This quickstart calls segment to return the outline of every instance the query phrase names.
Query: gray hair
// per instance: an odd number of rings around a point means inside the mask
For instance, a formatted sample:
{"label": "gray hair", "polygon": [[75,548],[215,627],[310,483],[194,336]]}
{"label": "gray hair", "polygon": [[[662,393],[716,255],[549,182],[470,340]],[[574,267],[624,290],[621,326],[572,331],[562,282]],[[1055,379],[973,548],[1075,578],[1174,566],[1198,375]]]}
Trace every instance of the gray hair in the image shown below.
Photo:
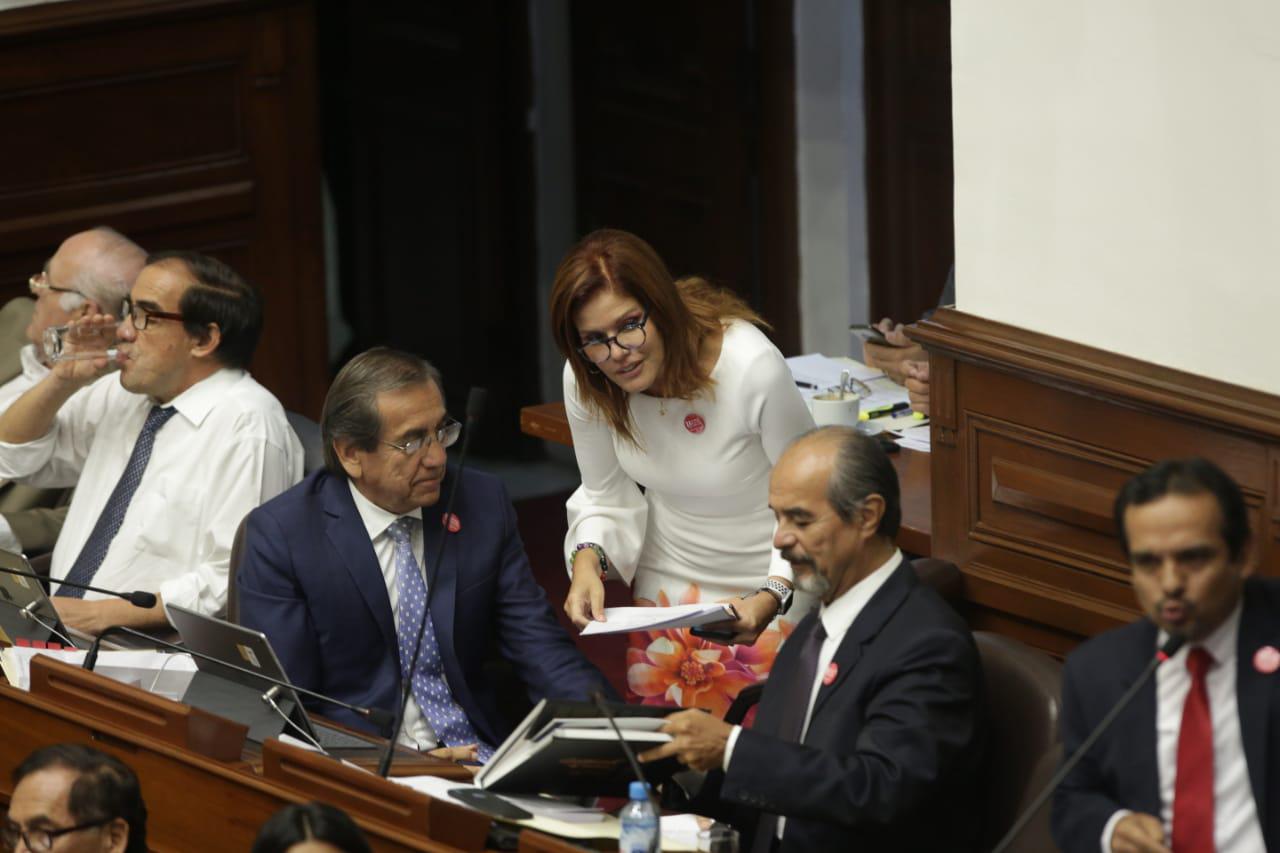
{"label": "gray hair", "polygon": [[350,440],[358,449],[371,450],[376,448],[382,429],[382,422],[377,406],[378,394],[431,381],[443,395],[443,384],[440,371],[419,356],[386,347],[375,347],[354,357],[338,373],[328,391],[322,411],[321,426],[326,468],[336,477],[348,478],[334,447],[336,439]]}
{"label": "gray hair", "polygon": [[66,311],[74,311],[81,307],[86,299],[95,303],[105,312],[115,314],[129,293],[136,278],[146,262],[146,252],[134,242],[109,226],[97,226],[88,232],[94,236],[93,253],[85,263],[78,265],[67,285],[78,292],[61,294],[60,307]]}
{"label": "gray hair", "polygon": [[807,433],[801,438],[822,437],[836,442],[837,448],[833,467],[828,479],[827,498],[839,517],[846,523],[851,521],[858,508],[869,495],[878,494],[884,500],[885,508],[876,533],[891,540],[895,538],[901,523],[900,489],[896,471],[878,439],[847,426],[823,426]]}

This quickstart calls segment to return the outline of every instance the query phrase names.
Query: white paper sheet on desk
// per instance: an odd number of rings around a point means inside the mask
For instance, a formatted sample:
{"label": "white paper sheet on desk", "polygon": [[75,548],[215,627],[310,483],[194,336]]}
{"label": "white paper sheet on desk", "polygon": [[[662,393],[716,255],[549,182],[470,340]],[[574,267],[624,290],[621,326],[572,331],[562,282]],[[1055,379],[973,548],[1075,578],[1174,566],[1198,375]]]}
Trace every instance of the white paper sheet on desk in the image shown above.
{"label": "white paper sheet on desk", "polygon": [[931,450],[930,429],[928,423],[914,425],[900,431],[901,436],[896,442],[901,446],[913,450],[927,453]]}
{"label": "white paper sheet on desk", "polygon": [[820,390],[834,387],[839,385],[842,372],[848,371],[851,376],[864,382],[883,376],[883,371],[867,366],[848,358],[833,358],[819,354],[806,354],[785,359],[796,382],[811,385]]}
{"label": "white paper sheet on desk", "polygon": [[[100,651],[94,671],[120,682],[140,686],[166,698],[180,698],[197,670],[191,656],[136,650]],[[46,655],[74,666],[82,666],[86,653],[82,650],[50,650],[27,647],[9,647],[0,652],[0,665],[11,685],[23,690],[30,690],[30,660],[37,654]]]}
{"label": "white paper sheet on desk", "polygon": [[[575,803],[559,801],[559,805],[571,818],[538,813],[548,810],[555,811],[557,801],[539,798],[543,803],[537,811],[524,805],[527,798],[501,795],[503,799],[524,807],[535,814],[534,818],[515,822],[519,825],[567,838],[585,839],[600,838],[618,838],[620,825],[616,816],[595,809],[600,818],[589,821],[571,819],[581,815],[583,809]],[[449,795],[452,789],[475,787],[470,783],[430,776],[392,777],[391,781],[404,785],[434,798],[441,799],[475,810],[473,806]],[[667,833],[668,817],[662,819],[662,850],[666,853],[696,850],[696,839],[692,844],[685,840],[685,833],[678,833],[669,838]],[[682,822],[677,822],[676,829],[683,828]]]}
{"label": "white paper sheet on desk", "polygon": [[604,608],[605,622],[591,621],[581,632],[581,636],[601,635],[644,630],[691,627],[717,622],[737,619],[729,605],[721,603],[679,605],[664,607],[624,607]]}

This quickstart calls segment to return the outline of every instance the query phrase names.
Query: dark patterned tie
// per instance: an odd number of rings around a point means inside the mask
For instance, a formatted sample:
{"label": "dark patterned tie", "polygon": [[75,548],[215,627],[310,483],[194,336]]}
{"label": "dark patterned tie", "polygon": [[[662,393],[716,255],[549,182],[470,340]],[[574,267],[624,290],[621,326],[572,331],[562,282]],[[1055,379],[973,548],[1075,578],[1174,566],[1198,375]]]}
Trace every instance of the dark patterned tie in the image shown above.
{"label": "dark patterned tie", "polygon": [[[173,408],[153,407],[149,413],[136,442],[125,469],[116,485],[74,564],[66,577],[68,581],[85,584],[92,581],[121,525],[132,498],[141,480],[151,455],[156,433],[177,411]],[[69,587],[59,587],[58,595],[69,597],[82,598],[85,591]]]}
{"label": "dark patterned tie", "polygon": [[434,730],[442,745],[459,746],[477,743],[479,761],[486,762],[492,756],[493,748],[481,740],[463,709],[454,698],[444,678],[443,664],[432,620],[425,608],[427,589],[421,570],[412,550],[410,530],[416,519],[401,516],[386,530],[395,542],[394,560],[397,576],[397,628],[402,678],[409,678],[408,670],[413,658],[413,645],[421,622],[425,620],[417,668],[411,681],[413,695],[420,709]]}
{"label": "dark patterned tie", "polygon": [[[817,674],[820,653],[827,636],[824,625],[819,617],[815,616],[815,624],[812,631],[806,636],[794,666],[794,673],[788,692],[788,698],[778,725],[777,736],[785,742],[800,743],[809,706],[809,700]],[[752,853],[766,853],[772,849],[777,830],[778,816],[772,813],[762,812],[758,820],[756,833],[752,847]]]}

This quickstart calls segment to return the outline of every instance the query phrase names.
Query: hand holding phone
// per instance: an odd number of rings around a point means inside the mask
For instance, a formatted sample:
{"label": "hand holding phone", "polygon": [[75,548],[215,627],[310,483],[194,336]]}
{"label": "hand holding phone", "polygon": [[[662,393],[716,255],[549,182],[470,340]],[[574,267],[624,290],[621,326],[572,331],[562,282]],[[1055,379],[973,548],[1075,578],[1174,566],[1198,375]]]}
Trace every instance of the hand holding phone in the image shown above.
{"label": "hand holding phone", "polygon": [[892,345],[878,326],[873,324],[854,324],[850,326],[850,331],[864,343],[870,343],[882,346],[890,346]]}

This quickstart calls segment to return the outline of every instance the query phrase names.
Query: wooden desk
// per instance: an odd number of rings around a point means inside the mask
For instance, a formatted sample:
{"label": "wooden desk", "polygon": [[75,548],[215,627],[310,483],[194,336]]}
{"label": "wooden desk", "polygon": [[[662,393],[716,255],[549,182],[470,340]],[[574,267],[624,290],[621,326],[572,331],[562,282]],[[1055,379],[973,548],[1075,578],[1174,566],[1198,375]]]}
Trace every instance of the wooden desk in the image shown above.
{"label": "wooden desk", "polygon": [[[930,454],[904,449],[891,456],[899,477],[903,517],[898,539],[899,547],[916,556],[932,556],[931,527],[932,501]],[[563,402],[553,402],[524,407],[521,411],[521,429],[525,434],[567,446],[572,446],[572,438]]]}
{"label": "wooden desk", "polygon": [[[32,691],[24,692],[0,683],[0,719],[5,720],[5,736],[0,739],[0,806],[7,804],[13,789],[9,781],[12,770],[33,750],[50,744],[68,742],[89,744],[120,758],[137,772],[148,809],[148,846],[154,851],[248,850],[263,823],[283,806],[319,799],[344,809],[362,829],[375,851],[484,851],[490,823],[488,817],[340,764],[329,759],[273,740],[263,745],[264,767],[261,777],[240,756],[246,727],[47,658],[32,661]],[[559,851],[570,847],[526,828],[520,832],[521,849]]]}

